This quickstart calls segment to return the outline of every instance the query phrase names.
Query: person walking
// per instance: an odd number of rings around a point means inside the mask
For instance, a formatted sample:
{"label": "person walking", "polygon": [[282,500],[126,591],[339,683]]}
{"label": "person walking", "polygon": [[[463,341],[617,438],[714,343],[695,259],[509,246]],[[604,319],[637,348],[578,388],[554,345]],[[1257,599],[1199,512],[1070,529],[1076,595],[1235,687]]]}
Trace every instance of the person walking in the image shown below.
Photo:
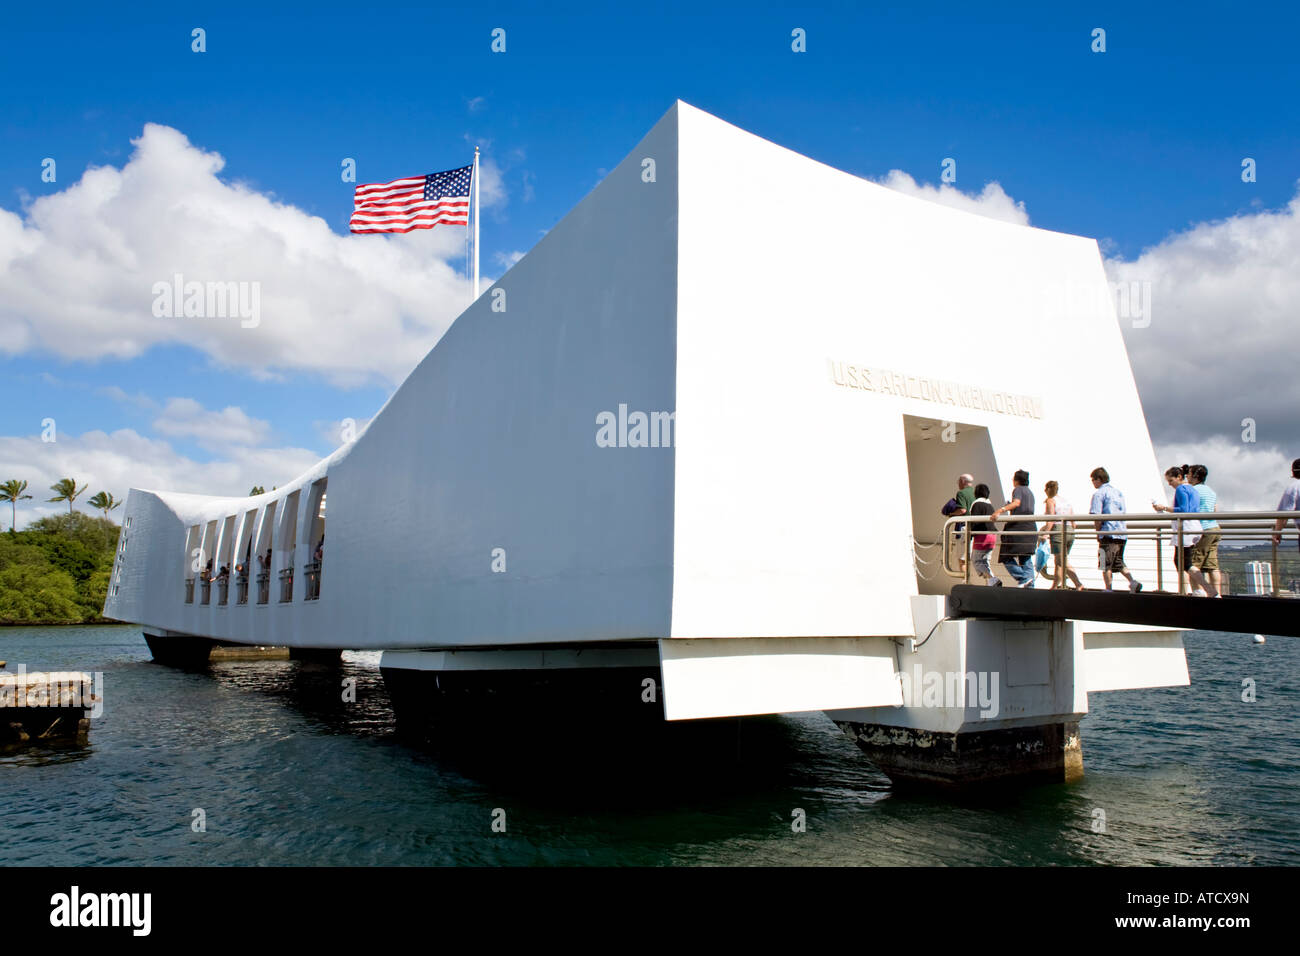
{"label": "person walking", "polygon": [[[1127,539],[1127,527],[1124,521],[1112,518],[1105,518],[1093,522],[1098,532],[1099,562],[1105,590],[1112,591],[1112,574],[1117,571],[1128,580],[1130,590],[1135,593],[1141,591],[1143,586],[1129,571],[1124,561],[1124,551]],[[1123,493],[1110,484],[1110,476],[1105,468],[1099,467],[1092,471],[1090,477],[1095,490],[1090,503],[1089,514],[1109,515],[1126,514],[1126,506]]]}
{"label": "person walking", "polygon": [[[1034,588],[1035,571],[1033,563],[1038,531],[1036,522],[1006,522],[1002,530],[1000,561],[1020,586],[1026,588]],[[1005,512],[1017,516],[1034,514],[1035,499],[1032,491],[1028,488],[1029,474],[1024,469],[1014,472],[1011,500],[993,513],[995,518]]]}
{"label": "person walking", "polygon": [[[1043,574],[1054,581],[1050,589],[1066,588],[1066,577],[1073,582],[1075,589],[1086,590],[1077,575],[1069,564],[1067,556],[1074,542],[1075,534],[1075,521],[1060,521],[1061,528],[1056,520],[1045,523],[1039,537],[1047,542],[1054,558],[1054,566],[1052,574],[1048,575],[1044,567]],[[1059,485],[1056,480],[1046,482],[1044,489],[1046,495],[1044,513],[1051,515],[1073,514],[1073,507],[1059,495]]]}
{"label": "person walking", "polygon": [[[964,515],[968,513],[976,497],[973,486],[974,482],[973,475],[963,474],[957,478],[957,493],[940,509],[945,518]],[[954,529],[953,542],[958,551],[959,569],[964,576],[965,570],[964,524],[960,523]]]}
{"label": "person walking", "polygon": [[[1222,579],[1218,558],[1218,550],[1221,537],[1221,531],[1217,521],[1209,518],[1201,518],[1202,533],[1192,550],[1189,572],[1193,585],[1204,590],[1209,597],[1217,598],[1222,596]],[[1204,465],[1194,464],[1189,469],[1189,479],[1198,492],[1200,513],[1207,514],[1217,511],[1217,493],[1205,483],[1209,471]]]}
{"label": "person walking", "polygon": [[[1291,471],[1292,481],[1284,491],[1276,511],[1300,511],[1300,458],[1293,461]],[[1281,544],[1282,538],[1280,532],[1284,529],[1288,519],[1284,517],[1276,520],[1272,539],[1274,543]],[[1298,531],[1300,529],[1300,517],[1293,521]]]}
{"label": "person walking", "polygon": [[[1175,492],[1173,507],[1152,501],[1154,511],[1185,514],[1199,513],[1200,507],[1199,493],[1187,480],[1190,465],[1169,467],[1163,477]],[[1193,589],[1189,573],[1192,547],[1199,539],[1201,526],[1199,520],[1174,522],[1176,566],[1179,572],[1181,593],[1192,593]]]}
{"label": "person walking", "polygon": [[[996,578],[991,569],[990,556],[996,542],[993,523],[986,521],[971,521],[968,525],[968,531],[971,535],[971,562],[973,570],[983,578],[988,586],[1002,586],[1002,582]],[[973,515],[993,515],[994,509],[989,499],[990,490],[987,484],[976,484],[973,489],[975,497],[968,512]]]}

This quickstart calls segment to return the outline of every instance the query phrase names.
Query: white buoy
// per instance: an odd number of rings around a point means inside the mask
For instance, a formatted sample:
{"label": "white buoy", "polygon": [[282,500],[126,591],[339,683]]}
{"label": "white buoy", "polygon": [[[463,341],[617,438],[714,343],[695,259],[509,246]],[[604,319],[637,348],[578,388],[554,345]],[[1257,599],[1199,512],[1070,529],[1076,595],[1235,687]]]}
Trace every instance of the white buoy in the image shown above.
{"label": "white buoy", "polygon": [[1256,634],[1253,639],[1253,643],[1258,644],[1262,644],[1266,643],[1266,638],[1261,634]]}

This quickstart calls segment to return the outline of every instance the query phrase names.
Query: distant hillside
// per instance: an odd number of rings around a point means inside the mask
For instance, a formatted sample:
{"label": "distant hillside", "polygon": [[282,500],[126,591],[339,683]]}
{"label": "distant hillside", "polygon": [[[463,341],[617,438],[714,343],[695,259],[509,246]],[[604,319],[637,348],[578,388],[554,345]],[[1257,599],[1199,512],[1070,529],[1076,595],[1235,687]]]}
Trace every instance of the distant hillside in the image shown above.
{"label": "distant hillside", "polygon": [[100,622],[120,531],[117,525],[105,518],[74,512],[68,515],[46,517],[33,522],[25,531],[0,533],[0,624],[62,624]]}
{"label": "distant hillside", "polygon": [[[1247,576],[1245,572],[1246,563],[1254,561],[1272,563],[1273,551],[1271,544],[1252,544],[1245,547],[1231,547],[1221,546],[1219,553],[1221,569],[1228,578],[1230,593],[1241,594],[1246,593]],[[1277,563],[1272,570],[1280,590],[1300,591],[1300,555],[1293,537],[1287,537],[1277,551]]]}

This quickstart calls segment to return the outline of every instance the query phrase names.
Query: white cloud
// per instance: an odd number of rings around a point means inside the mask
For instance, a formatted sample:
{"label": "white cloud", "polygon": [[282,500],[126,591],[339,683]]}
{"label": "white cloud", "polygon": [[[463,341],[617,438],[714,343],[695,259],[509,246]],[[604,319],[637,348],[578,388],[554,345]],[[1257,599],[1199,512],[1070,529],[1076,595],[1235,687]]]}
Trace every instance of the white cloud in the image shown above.
{"label": "white cloud", "polygon": [[894,168],[878,183],[909,195],[988,217],[1022,225],[1030,225],[1030,220],[1024,203],[1013,200],[996,181],[987,183],[979,194],[966,193],[947,183],[938,186],[918,184],[909,174]]}
{"label": "white cloud", "polygon": [[1243,419],[1254,420],[1259,442],[1283,444],[1287,460],[1300,455],[1300,382],[1295,373],[1295,347],[1300,337],[1300,197],[1299,193],[1284,209],[1240,214],[1224,220],[1197,224],[1144,251],[1135,261],[1109,260],[1106,265],[1111,279],[1122,283],[1150,282],[1150,323],[1136,328],[1131,320],[1121,323],[1153,435],[1164,442],[1221,436],[1239,443]]}
{"label": "white cloud", "polygon": [[160,434],[174,438],[192,438],[202,447],[210,449],[234,445],[256,446],[265,442],[272,432],[269,422],[251,417],[238,407],[230,406],[218,411],[206,409],[199,402],[189,398],[169,398],[152,427]]}
{"label": "white cloud", "polygon": [[1283,490],[1290,481],[1291,462],[1298,456],[1275,446],[1250,444],[1218,436],[1204,440],[1177,442],[1154,442],[1160,471],[1175,465],[1204,464],[1209,472],[1206,483],[1218,493],[1218,510],[1275,510]]}
{"label": "white cloud", "polygon": [[133,405],[146,410],[156,411],[159,407],[157,403],[142,392],[137,392],[134,396],[128,393],[123,389],[116,385],[101,387],[95,391],[120,403]]}
{"label": "white cloud", "polygon": [[[454,267],[463,257],[464,229],[447,227],[392,236],[338,236],[321,219],[240,184],[221,181],[222,157],[195,147],[176,129],[149,123],[124,168],[92,167],[74,185],[30,202],[25,218],[0,209],[0,350],[14,355],[41,349],[67,359],[132,358],[159,344],[184,343],[206,352],[216,363],[264,376],[299,370],[317,370],[339,385],[400,381],[469,302],[468,281]],[[237,318],[156,318],[152,313],[154,282],[169,282],[177,272],[192,282],[260,282],[261,320],[257,328],[242,328]],[[505,189],[494,163],[482,163],[484,205],[505,203]],[[347,210],[351,196],[339,191],[339,210]]]}
{"label": "white cloud", "polygon": [[[0,437],[0,475],[28,480],[34,500],[21,503],[18,510],[18,528],[42,516],[67,512],[66,504],[45,501],[54,494],[46,489],[61,477],[72,477],[89,488],[73,507],[95,514],[84,502],[101,489],[125,499],[129,487],[201,494],[243,496],[257,483],[269,488],[286,483],[320,461],[317,452],[301,448],[231,448],[220,461],[198,462],[178,453],[166,440],[147,438],[128,428],[112,432],[93,431],[74,436],[61,433],[56,442],[44,443],[37,437]],[[120,510],[111,515],[119,521]],[[7,524],[8,513],[1,516]]]}

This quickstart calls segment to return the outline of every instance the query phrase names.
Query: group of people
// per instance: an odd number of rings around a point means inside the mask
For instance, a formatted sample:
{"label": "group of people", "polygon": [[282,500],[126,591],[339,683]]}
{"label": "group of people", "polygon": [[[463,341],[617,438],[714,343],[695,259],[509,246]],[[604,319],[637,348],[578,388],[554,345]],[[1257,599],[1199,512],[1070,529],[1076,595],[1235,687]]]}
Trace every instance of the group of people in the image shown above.
{"label": "group of people", "polygon": [[[1176,558],[1183,591],[1187,593],[1203,593],[1211,597],[1221,597],[1221,574],[1218,561],[1218,551],[1221,534],[1218,523],[1211,518],[1180,520]],[[1217,495],[1205,482],[1208,472],[1204,465],[1184,465],[1166,469],[1165,479],[1175,493],[1172,507],[1152,500],[1153,510],[1184,514],[1191,513],[1209,513],[1217,510]]]}
{"label": "group of people", "polygon": [[[1038,515],[1027,470],[1016,470],[1007,503],[995,509],[989,498],[990,486],[976,482],[971,474],[959,475],[956,494],[940,509],[946,517],[969,515],[983,519],[968,521],[958,534],[969,533],[972,570],[990,586],[1003,586],[991,567],[992,552],[1001,538],[999,560],[1019,587],[1033,588],[1038,574],[1051,581],[1051,588],[1086,590],[1067,557],[1074,543],[1076,521],[1049,520],[1040,528],[1035,521],[1005,522],[1000,530],[992,523],[1002,516]],[[1125,520],[1116,516],[1128,514],[1124,494],[1112,485],[1107,470],[1098,466],[1089,474],[1094,490],[1087,513],[1102,516],[1093,522],[1098,533],[1098,564],[1106,591],[1113,590],[1113,575],[1123,575],[1131,592],[1140,592],[1144,585],[1132,575],[1123,558],[1129,532]],[[1222,593],[1218,559],[1219,525],[1212,518],[1181,520],[1181,537],[1177,549],[1180,573],[1187,577],[1187,592],[1217,597]],[[1181,513],[1213,513],[1217,507],[1217,495],[1205,482],[1209,472],[1204,465],[1184,465],[1167,469],[1166,479],[1176,492],[1173,507],[1152,501],[1154,510]],[[1074,515],[1074,509],[1059,493],[1059,482],[1053,480],[1045,483],[1043,515]],[[1295,507],[1300,510],[1300,458],[1292,469],[1296,480]],[[1054,567],[1047,568],[1049,553]]]}

